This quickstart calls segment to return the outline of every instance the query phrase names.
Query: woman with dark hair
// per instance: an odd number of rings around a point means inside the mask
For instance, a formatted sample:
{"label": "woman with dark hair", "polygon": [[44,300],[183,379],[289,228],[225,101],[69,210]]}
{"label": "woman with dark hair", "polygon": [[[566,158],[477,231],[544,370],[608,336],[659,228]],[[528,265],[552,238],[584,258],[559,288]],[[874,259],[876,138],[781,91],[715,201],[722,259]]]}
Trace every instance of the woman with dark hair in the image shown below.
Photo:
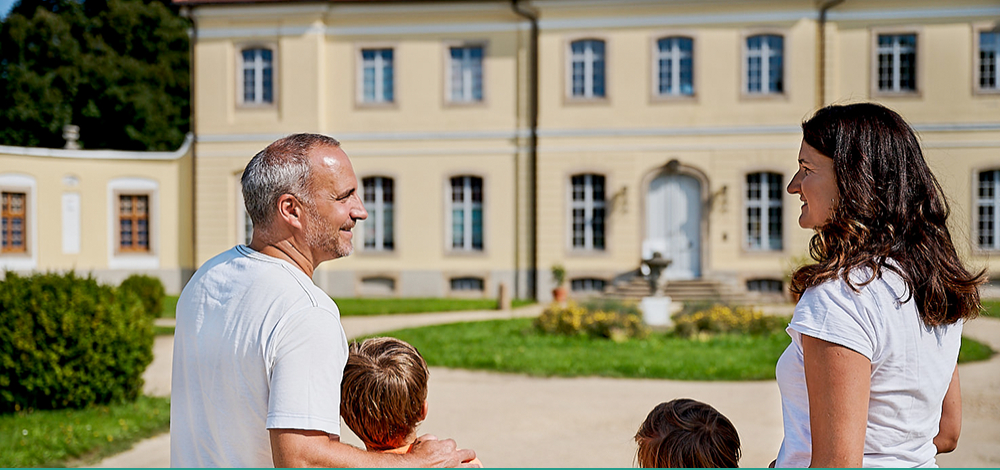
{"label": "woman with dark hair", "polygon": [[935,466],[935,454],[954,450],[961,426],[961,404],[957,360],[963,322],[977,316],[980,308],[978,287],[984,280],[983,273],[971,274],[960,262],[945,223],[950,212],[941,189],[926,163],[913,130],[897,113],[875,103],[826,106],[803,124],[803,140],[798,157],[799,169],[786,189],[802,201],[799,226],[816,231],[810,242],[810,253],[817,263],[801,267],[792,274],[791,291],[799,297],[788,331],[793,341],[777,362],[776,373],[782,401],[784,437],[775,465],[826,467],[851,466],[916,467]]}

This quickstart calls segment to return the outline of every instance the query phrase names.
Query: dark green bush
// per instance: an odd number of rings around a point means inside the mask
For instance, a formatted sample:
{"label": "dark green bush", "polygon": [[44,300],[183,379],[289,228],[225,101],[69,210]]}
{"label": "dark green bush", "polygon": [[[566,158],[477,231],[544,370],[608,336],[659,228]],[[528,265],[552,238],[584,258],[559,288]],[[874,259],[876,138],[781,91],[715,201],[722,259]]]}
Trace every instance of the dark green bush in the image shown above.
{"label": "dark green bush", "polygon": [[136,294],[140,299],[147,314],[154,318],[160,317],[165,295],[165,290],[163,284],[158,278],[145,275],[135,274],[125,279],[120,285],[118,289],[129,290]]}
{"label": "dark green bush", "polygon": [[91,277],[81,278],[71,272],[67,274],[37,274],[25,277],[7,271],[5,280],[0,281],[0,413],[27,409],[79,408],[88,405],[133,400],[141,393],[143,382],[141,375],[152,359],[153,330],[151,317],[144,312],[142,303],[132,291],[100,285]]}

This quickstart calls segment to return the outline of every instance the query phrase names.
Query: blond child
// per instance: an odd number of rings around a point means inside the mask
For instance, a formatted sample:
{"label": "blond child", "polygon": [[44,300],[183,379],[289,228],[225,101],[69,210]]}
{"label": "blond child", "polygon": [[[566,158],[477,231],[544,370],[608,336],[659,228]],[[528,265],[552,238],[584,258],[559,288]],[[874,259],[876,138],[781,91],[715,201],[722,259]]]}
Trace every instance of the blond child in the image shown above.
{"label": "blond child", "polygon": [[[378,337],[350,344],[348,360],[343,374],[342,389],[341,414],[346,424],[364,443],[368,451],[392,453],[406,453],[417,439],[416,428],[427,416],[427,388],[429,373],[427,364],[416,349],[404,341],[389,337]],[[466,463],[482,466],[478,458]]]}
{"label": "blond child", "polygon": [[654,408],[640,426],[635,436],[638,445],[637,458],[640,468],[737,468],[740,455],[740,443],[738,433],[730,421],[710,405],[690,399],[676,399],[661,404]]}

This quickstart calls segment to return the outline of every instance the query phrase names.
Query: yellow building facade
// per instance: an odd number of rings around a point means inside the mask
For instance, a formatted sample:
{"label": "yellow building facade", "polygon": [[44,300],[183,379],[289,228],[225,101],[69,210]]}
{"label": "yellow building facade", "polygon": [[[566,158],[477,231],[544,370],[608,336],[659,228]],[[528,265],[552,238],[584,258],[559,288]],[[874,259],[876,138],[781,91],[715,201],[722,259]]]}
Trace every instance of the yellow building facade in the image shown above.
{"label": "yellow building facade", "polygon": [[[323,2],[179,0],[192,21],[194,140],[189,157],[171,160],[179,176],[191,165],[191,202],[190,232],[178,234],[177,260],[189,255],[192,268],[238,243],[245,243],[251,231],[241,201],[239,177],[250,157],[276,139],[295,132],[317,132],[338,138],[354,164],[370,218],[355,229],[355,254],[320,266],[314,280],[332,296],[496,296],[502,284],[516,297],[551,298],[553,266],[564,266],[573,296],[616,291],[636,280],[642,263],[656,254],[671,261],[662,274],[669,286],[708,282],[712,292],[738,298],[773,295],[787,288],[787,273],[806,258],[810,232],[798,227],[799,200],[784,190],[795,171],[801,121],[825,104],[877,101],[901,113],[919,133],[926,157],[952,203],[951,230],[960,254],[972,267],[1000,277],[1000,217],[1000,99],[996,63],[1000,41],[1000,8],[994,0],[915,1],[551,0],[436,2],[430,1]],[[92,269],[111,269],[104,251],[93,255]],[[65,269],[40,252],[34,267]],[[34,180],[55,179],[51,191],[64,191],[56,177],[37,174]],[[39,159],[11,156],[19,167]],[[155,175],[156,162],[135,163]],[[0,180],[9,173],[5,155]]]}
{"label": "yellow building facade", "polygon": [[193,167],[190,149],[194,137],[189,135],[183,146],[174,152],[150,152],[49,149],[0,146],[0,195],[2,199],[3,235],[0,269],[22,273],[72,270],[83,277],[90,273],[101,282],[116,284],[135,272],[159,277],[168,292],[177,293],[193,272]]}

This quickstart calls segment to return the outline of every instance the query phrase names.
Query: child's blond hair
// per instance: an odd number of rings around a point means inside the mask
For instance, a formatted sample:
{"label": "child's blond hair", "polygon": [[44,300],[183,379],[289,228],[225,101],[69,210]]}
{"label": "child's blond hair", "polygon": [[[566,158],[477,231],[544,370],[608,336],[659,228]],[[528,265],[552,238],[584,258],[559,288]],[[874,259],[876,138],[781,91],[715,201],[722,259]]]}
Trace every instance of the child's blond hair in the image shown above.
{"label": "child's blond hair", "polygon": [[346,424],[365,444],[369,450],[389,450],[404,446],[407,439],[425,417],[424,403],[427,396],[428,370],[426,363],[414,347],[399,339],[387,337],[366,339],[360,343],[355,342],[350,345],[350,354],[343,374],[342,389],[341,414]]}

